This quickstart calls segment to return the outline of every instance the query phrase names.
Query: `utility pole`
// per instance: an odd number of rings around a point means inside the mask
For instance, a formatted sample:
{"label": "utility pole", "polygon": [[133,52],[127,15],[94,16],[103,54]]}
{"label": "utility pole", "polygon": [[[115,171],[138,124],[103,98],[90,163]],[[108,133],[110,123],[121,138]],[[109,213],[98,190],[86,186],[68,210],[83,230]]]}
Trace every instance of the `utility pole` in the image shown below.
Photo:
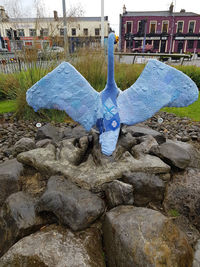
{"label": "utility pole", "polygon": [[147,20],[143,20],[143,22],[144,26],[143,24],[144,32],[144,36],[143,45],[142,52],[144,53],[145,52],[146,40],[147,24]]}
{"label": "utility pole", "polygon": [[103,49],[104,45],[104,0],[101,0],[101,46]]}
{"label": "utility pole", "polygon": [[66,55],[67,55],[68,45],[67,31],[67,27],[66,14],[66,7],[65,0],[62,0],[63,12],[63,18],[64,34],[64,47]]}

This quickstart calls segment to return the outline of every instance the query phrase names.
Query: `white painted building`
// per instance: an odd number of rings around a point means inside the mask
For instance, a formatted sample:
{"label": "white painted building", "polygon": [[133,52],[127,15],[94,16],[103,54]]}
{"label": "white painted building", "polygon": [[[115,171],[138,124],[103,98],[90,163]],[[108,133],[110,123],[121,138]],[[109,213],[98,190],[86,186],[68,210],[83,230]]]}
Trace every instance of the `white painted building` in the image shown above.
{"label": "white painted building", "polygon": [[[0,12],[1,16],[0,23],[0,31],[2,39],[2,45],[7,48],[11,51],[14,49],[22,49],[22,47],[29,47],[34,46],[38,48],[38,49],[42,49],[47,46],[58,45],[63,46],[64,33],[63,22],[63,18],[58,18],[56,10],[54,13],[54,17],[48,18],[8,18],[3,7],[0,7]],[[95,46],[100,45],[101,35],[101,17],[73,17],[71,18],[67,18],[67,33],[69,46],[71,51],[74,51],[77,46]],[[110,26],[108,21],[108,17],[105,17],[104,22],[104,29],[105,39],[107,38],[110,30]]]}

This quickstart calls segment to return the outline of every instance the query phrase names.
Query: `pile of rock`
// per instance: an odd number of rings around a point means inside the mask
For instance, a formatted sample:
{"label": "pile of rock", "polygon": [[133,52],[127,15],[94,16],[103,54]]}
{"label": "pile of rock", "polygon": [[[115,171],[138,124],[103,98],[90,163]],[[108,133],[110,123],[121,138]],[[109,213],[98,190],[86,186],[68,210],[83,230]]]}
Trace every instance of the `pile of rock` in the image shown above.
{"label": "pile of rock", "polygon": [[0,192],[0,266],[95,266],[190,266],[197,267],[200,263],[200,168],[200,151],[190,144],[185,142],[168,140],[163,134],[154,130],[140,126],[128,126],[122,128],[116,150],[110,158],[101,153],[98,140],[98,133],[94,130],[87,134],[81,126],[55,127],[49,124],[42,127],[36,132],[35,139],[26,137],[18,141],[14,146],[12,153],[18,159],[10,159],[0,165],[0,179],[1,183]]}
{"label": "pile of rock", "polygon": [[[200,149],[200,122],[195,122],[190,119],[186,118],[180,118],[172,114],[164,112],[158,112],[157,114],[148,120],[141,124],[142,128],[145,125],[163,134],[166,138],[179,141],[192,143]],[[18,141],[23,137],[35,139],[37,131],[37,122],[19,121],[13,118],[12,119],[12,114],[5,114],[0,116],[0,163],[10,159],[14,158],[12,151],[14,144]],[[61,130],[74,127],[76,124],[57,123],[56,126],[58,126]]]}
{"label": "pile of rock", "polygon": [[186,117],[182,118],[178,117],[174,114],[172,114],[164,112],[158,112],[157,114],[148,120],[143,124],[145,124],[153,129],[163,133],[167,138],[184,142],[192,141],[196,143],[200,149],[200,122],[195,122],[190,119]]}

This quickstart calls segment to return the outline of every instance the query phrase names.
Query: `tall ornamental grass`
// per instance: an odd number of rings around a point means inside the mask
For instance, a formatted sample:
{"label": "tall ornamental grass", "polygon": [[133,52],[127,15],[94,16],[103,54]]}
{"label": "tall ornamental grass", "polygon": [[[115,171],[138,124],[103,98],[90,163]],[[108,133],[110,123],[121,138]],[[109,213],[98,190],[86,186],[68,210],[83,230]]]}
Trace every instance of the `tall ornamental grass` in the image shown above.
{"label": "tall ornamental grass", "polygon": [[[34,112],[32,108],[27,105],[26,100],[26,91],[30,87],[58,65],[60,62],[54,60],[54,64],[44,68],[44,67],[32,64],[30,68],[17,73],[7,74],[0,74],[0,100],[7,99],[16,100],[16,110],[15,115],[19,118],[31,119],[52,120],[61,121],[68,120],[68,116],[65,112],[49,110],[51,111],[42,110],[36,113]],[[70,62],[85,78],[95,90],[100,91],[104,89],[107,81],[107,56],[103,50],[81,49],[70,58]],[[127,64],[115,62],[115,80],[118,87],[122,90],[129,88],[137,79],[140,75],[145,65],[141,64]],[[185,73],[194,80],[200,89],[200,68],[193,66],[178,66],[177,68]],[[189,107],[190,111],[194,109],[198,110],[199,104],[195,104],[198,106]],[[173,112],[179,109],[175,108],[174,110],[169,109],[168,112]],[[187,117],[187,114],[183,115]]]}

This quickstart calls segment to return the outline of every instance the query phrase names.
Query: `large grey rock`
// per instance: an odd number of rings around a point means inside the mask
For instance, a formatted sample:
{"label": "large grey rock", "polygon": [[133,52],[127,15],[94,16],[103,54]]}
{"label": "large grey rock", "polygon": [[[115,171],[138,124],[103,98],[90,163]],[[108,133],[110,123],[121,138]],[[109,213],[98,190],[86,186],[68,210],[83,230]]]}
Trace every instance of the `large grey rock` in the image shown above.
{"label": "large grey rock", "polygon": [[40,228],[44,224],[55,221],[53,217],[51,219],[47,217],[43,219],[35,214],[35,205],[36,201],[30,196],[23,192],[18,192],[9,196],[2,207],[0,215],[0,256],[2,256],[8,249],[10,247],[20,238],[33,232]]}
{"label": "large grey rock", "polygon": [[63,136],[60,132],[58,127],[56,127],[52,125],[49,123],[39,128],[36,135],[36,140],[48,139],[52,139],[54,142],[58,142]]}
{"label": "large grey rock", "polygon": [[123,131],[124,131],[128,132],[132,134],[132,136],[137,137],[148,135],[150,135],[155,138],[158,143],[160,144],[165,142],[166,140],[166,139],[163,134],[148,127],[136,126],[125,126],[123,127]]}
{"label": "large grey rock", "polygon": [[174,167],[177,167],[181,169],[184,169],[190,165],[191,159],[190,154],[182,147],[173,142],[167,142],[165,143],[164,143],[159,146],[155,146],[151,148],[150,152],[159,157],[169,164]]}
{"label": "large grey rock", "polygon": [[20,189],[20,187],[19,178],[23,171],[23,165],[20,163],[15,159],[11,160],[9,160],[4,163],[0,164],[0,207],[4,202],[7,197],[13,193],[19,191]]}
{"label": "large grey rock", "polygon": [[84,126],[79,125],[77,126],[72,128],[70,127],[65,128],[63,133],[63,137],[69,139],[74,138],[78,138],[78,139],[84,136],[87,136],[88,134],[88,132],[82,127]]}
{"label": "large grey rock", "polygon": [[34,140],[30,138],[23,137],[23,139],[22,137],[19,141],[18,140],[15,144],[13,148],[13,156],[17,156],[19,153],[31,150],[36,148],[36,146]]}
{"label": "large grey rock", "polygon": [[105,250],[108,261],[108,266],[115,267],[130,267],[134,266],[141,267],[146,266],[150,267],[155,266],[162,266],[175,267],[183,266],[192,267],[193,253],[192,249],[184,235],[169,219],[160,213],[151,209],[128,206],[119,206],[106,213],[105,220],[103,226],[103,231]]}
{"label": "large grey rock", "polygon": [[112,208],[116,206],[124,204],[125,205],[132,205],[134,201],[133,194],[133,189],[132,185],[127,184],[117,180],[110,183],[106,183],[103,187],[103,189],[105,193],[107,203],[109,208]]}
{"label": "large grey rock", "polygon": [[[167,173],[170,171],[170,167],[157,157],[146,154],[140,156],[136,159],[127,151],[123,152],[119,157],[108,157],[102,154],[98,148],[98,154],[90,148],[91,143],[90,142],[87,149],[87,140],[83,137],[78,142],[74,139],[64,140],[59,149],[50,144],[45,148],[40,148],[19,154],[17,158],[22,163],[33,167],[39,171],[51,174],[62,174],[74,183],[78,184],[80,187],[97,192],[102,190],[102,184],[121,178],[124,172],[129,171],[135,172],[136,171],[143,171],[151,173]],[[94,140],[93,142],[97,143],[98,141]]]}
{"label": "large grey rock", "polygon": [[76,233],[72,232],[66,228],[59,226],[53,225],[42,229],[38,232],[24,238],[17,242],[0,260],[0,266],[3,267],[13,266],[18,267],[22,266],[25,267],[40,267],[44,266],[53,267],[65,267],[63,266],[72,267],[77,267],[81,266],[88,267],[105,267],[105,265],[103,257],[103,253],[101,245],[101,239],[100,232],[97,228],[93,227],[84,231]]}
{"label": "large grey rock", "polygon": [[60,223],[67,225],[74,231],[85,229],[87,227],[92,223],[104,212],[105,206],[103,200],[94,194],[87,190],[81,189],[72,183],[61,176],[52,176],[49,180],[47,185],[47,189],[38,202],[37,211],[41,212],[46,211],[54,213],[59,220]]}
{"label": "large grey rock", "polygon": [[140,156],[140,155],[144,154],[148,154],[151,149],[153,146],[157,146],[158,144],[155,138],[150,135],[147,135],[140,138],[141,143],[136,145],[132,147],[131,152],[134,156],[135,158],[139,158]]}
{"label": "large grey rock", "polygon": [[59,160],[62,162],[68,162],[71,164],[75,165],[79,165],[87,151],[89,143],[88,138],[87,136],[84,136],[80,138],[78,143],[76,146],[76,140],[74,139],[70,139],[64,140],[60,143],[61,151],[60,149]]}
{"label": "large grey rock", "polygon": [[174,174],[173,179],[168,185],[165,197],[164,204],[166,211],[174,210],[178,211],[178,213],[183,215],[187,217],[190,221],[192,223],[200,230],[200,169],[187,169],[183,172]]}
{"label": "large grey rock", "polygon": [[48,146],[47,145],[52,143],[52,140],[47,138],[45,139],[39,140],[36,144],[36,148],[40,148]]}
{"label": "large grey rock", "polygon": [[160,203],[163,201],[166,187],[166,183],[161,179],[160,179],[159,175],[152,174],[140,172],[127,172],[123,174],[123,176],[122,180],[127,183],[132,185],[134,189],[134,204],[138,206],[144,206],[151,202],[152,203]]}
{"label": "large grey rock", "polygon": [[197,149],[194,145],[187,143],[179,141],[175,141],[169,140],[166,142],[174,144],[180,147],[186,151],[189,155],[190,157],[190,161],[188,167],[197,168],[199,168],[200,170],[200,150]]}

